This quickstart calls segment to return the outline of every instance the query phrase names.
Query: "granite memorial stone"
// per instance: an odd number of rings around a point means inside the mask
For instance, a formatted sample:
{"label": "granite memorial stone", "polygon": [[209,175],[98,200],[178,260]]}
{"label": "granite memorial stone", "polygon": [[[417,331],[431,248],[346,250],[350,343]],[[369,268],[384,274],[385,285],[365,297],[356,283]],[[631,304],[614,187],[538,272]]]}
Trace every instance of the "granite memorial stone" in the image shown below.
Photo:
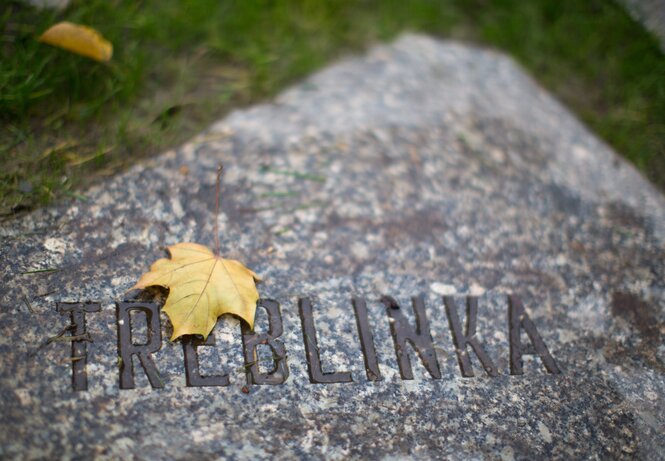
{"label": "granite memorial stone", "polygon": [[[84,191],[87,200],[62,203],[3,224],[0,251],[0,456],[4,459],[263,459],[324,458],[662,459],[665,453],[665,198],[526,75],[514,61],[494,51],[408,34],[395,42],[325,69],[266,104],[235,112],[192,141]],[[126,292],[170,244],[190,241],[212,246],[217,219],[223,256],[240,260],[262,277],[255,331],[230,316],[221,317],[207,341],[194,337],[170,342],[171,326],[161,309],[166,290]],[[214,216],[216,168],[224,163],[220,216]]]}

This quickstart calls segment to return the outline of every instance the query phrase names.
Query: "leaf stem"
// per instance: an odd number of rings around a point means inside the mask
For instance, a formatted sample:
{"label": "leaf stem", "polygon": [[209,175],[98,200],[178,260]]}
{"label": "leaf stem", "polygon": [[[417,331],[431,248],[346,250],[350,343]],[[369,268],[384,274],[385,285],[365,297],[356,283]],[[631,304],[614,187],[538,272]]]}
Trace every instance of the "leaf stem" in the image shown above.
{"label": "leaf stem", "polygon": [[216,256],[220,256],[219,226],[218,221],[219,217],[220,201],[220,189],[221,177],[223,170],[223,165],[220,163],[217,170],[216,187],[216,205],[214,223],[215,250]]}

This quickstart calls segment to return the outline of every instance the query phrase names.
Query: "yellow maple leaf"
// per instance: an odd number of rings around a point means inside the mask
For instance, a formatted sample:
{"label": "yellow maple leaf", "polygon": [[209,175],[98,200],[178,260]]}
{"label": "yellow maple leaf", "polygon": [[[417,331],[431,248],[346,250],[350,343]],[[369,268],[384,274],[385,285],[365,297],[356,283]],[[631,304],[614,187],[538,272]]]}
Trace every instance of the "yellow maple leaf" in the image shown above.
{"label": "yellow maple leaf", "polygon": [[105,62],[111,59],[113,52],[113,47],[111,43],[103,38],[101,34],[94,29],[86,26],[74,24],[66,21],[56,24],[48,29],[39,37],[39,41],[58,47],[101,62]]}
{"label": "yellow maple leaf", "polygon": [[234,314],[247,322],[253,328],[257,301],[259,297],[255,282],[260,280],[258,276],[238,261],[222,258],[203,245],[192,243],[180,243],[167,247],[171,259],[162,258],[153,263],[149,271],[143,275],[132,289],[140,289],[155,285],[169,288],[169,294],[163,309],[168,316],[173,326],[172,341],[185,334],[198,334],[206,338],[214,327],[218,317],[226,313]]}

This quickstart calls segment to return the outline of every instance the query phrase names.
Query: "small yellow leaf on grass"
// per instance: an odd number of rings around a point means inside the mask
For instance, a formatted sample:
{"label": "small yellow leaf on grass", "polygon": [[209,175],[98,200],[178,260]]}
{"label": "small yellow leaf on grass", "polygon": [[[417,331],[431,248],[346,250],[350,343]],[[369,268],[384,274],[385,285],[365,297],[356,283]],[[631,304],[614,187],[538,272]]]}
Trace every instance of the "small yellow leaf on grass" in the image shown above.
{"label": "small yellow leaf on grass", "polygon": [[236,260],[224,259],[216,255],[205,246],[193,243],[179,243],[168,247],[171,259],[161,258],[151,266],[150,271],[143,275],[132,289],[140,289],[155,285],[169,288],[170,291],[163,309],[168,316],[173,326],[172,341],[186,334],[198,334],[206,338],[215,326],[218,317],[226,313],[234,314],[247,322],[253,328],[256,306],[259,296],[255,284],[260,278],[252,271]]}
{"label": "small yellow leaf on grass", "polygon": [[92,28],[67,22],[61,22],[47,29],[39,38],[39,41],[76,53],[101,62],[105,62],[111,59],[113,51],[113,47],[111,43],[103,38],[101,34]]}

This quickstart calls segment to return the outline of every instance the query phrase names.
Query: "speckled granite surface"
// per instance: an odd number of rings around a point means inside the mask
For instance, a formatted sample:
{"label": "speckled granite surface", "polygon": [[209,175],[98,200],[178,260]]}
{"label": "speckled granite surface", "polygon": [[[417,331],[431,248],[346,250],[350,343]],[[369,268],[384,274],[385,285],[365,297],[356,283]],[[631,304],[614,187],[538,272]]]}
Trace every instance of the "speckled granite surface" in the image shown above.
{"label": "speckled granite surface", "polygon": [[[0,303],[0,457],[7,459],[122,459],[369,458],[660,459],[665,451],[665,295],[665,199],[522,72],[512,60],[493,52],[417,36],[405,36],[392,45],[374,48],[364,57],[340,62],[279,96],[274,103],[235,112],[192,142],[88,190],[88,202],[73,202],[34,213],[2,227]],[[138,367],[135,390],[119,390],[115,303],[168,244],[186,240],[212,245],[215,168],[221,160],[226,167],[220,224],[223,254],[241,260],[263,277],[260,296],[280,301],[290,376],[283,386],[251,386],[246,394],[239,323],[224,317],[214,331],[218,346],[199,349],[203,374],[229,373],[230,387],[187,388],[181,344],[166,341],[170,327],[162,314],[162,348],[153,357],[165,387],[154,391]],[[442,379],[434,380],[412,353],[414,380],[401,380],[382,296],[393,296],[411,319],[410,297],[423,294]],[[499,377],[489,377],[471,353],[474,378],[462,378],[441,296],[455,294],[460,307],[466,294],[479,295],[477,337],[499,370]],[[510,376],[507,293],[517,293],[563,374],[549,375],[537,357],[525,359],[524,375]],[[69,343],[43,344],[69,323],[56,310],[56,301],[100,301],[102,311],[88,314],[88,391],[72,391]],[[311,298],[324,370],[351,371],[352,384],[310,384],[297,305],[298,297]],[[353,296],[366,298],[383,381],[373,382],[366,377],[351,300]],[[257,330],[265,330],[265,316],[258,314]],[[22,273],[53,267],[56,272]]]}

